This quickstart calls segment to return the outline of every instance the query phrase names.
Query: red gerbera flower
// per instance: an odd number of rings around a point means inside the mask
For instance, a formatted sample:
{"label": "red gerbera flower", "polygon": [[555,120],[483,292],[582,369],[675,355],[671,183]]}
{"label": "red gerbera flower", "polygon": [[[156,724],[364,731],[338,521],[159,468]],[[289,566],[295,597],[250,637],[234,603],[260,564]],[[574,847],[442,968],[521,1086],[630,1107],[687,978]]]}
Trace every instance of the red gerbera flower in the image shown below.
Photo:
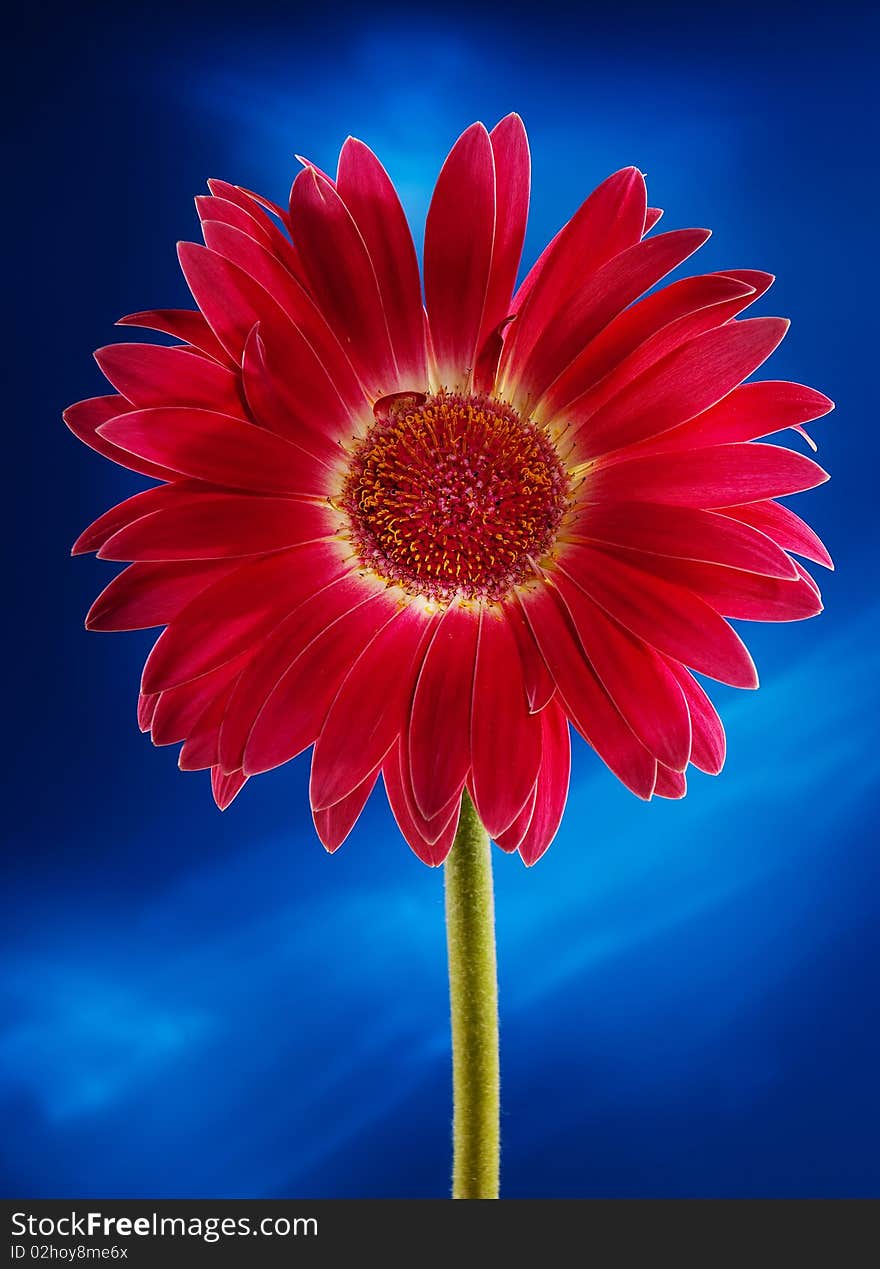
{"label": "red gerbera flower", "polygon": [[451,848],[465,787],[494,841],[532,864],[551,843],[564,809],[569,773],[569,722],[639,798],[683,796],[687,764],[717,774],[724,760],[723,727],[692,670],[740,688],[758,685],[752,658],[725,618],[792,621],[821,611],[818,588],[791,553],[832,566],[816,534],[776,498],[816,486],[828,477],[812,460],[758,439],[824,415],[832,403],[813,389],[778,381],[744,383],[781,341],[788,323],[773,317],[736,320],[771,284],[771,275],[747,269],[706,274],[650,290],[708,239],[708,230],[686,229],[645,237],[660,218],[635,167],[609,176],[559,232],[514,293],[529,201],[529,151],[521,120],[511,114],[490,133],[476,123],[460,137],[442,168],[428,213],[424,253],[424,307],[416,253],[398,197],[379,160],[358,140],[345,141],[335,181],[310,164],[294,179],[288,211],[219,180],[197,202],[206,245],[181,244],[180,263],[198,308],[140,313],[121,320],[181,340],[171,347],[129,342],[102,348],[96,360],[117,393],[73,405],[64,417],[76,436],[115,462],[160,482],[99,517],[73,548],[129,564],[92,606],[86,625],[102,631],[165,626],[145,665],[138,717],[157,745],[182,741],[181,768],[211,768],[215,801],[225,808],[250,776],[279,766],[312,745],[311,803],[319,836],[334,851],[352,828],[381,772],[400,829],[420,859],[436,866]]}

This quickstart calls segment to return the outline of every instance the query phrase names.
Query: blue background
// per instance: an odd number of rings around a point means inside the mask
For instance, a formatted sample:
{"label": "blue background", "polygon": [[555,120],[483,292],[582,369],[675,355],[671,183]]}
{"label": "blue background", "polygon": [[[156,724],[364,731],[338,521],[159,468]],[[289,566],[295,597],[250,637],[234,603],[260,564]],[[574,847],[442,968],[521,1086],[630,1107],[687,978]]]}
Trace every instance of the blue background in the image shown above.
{"label": "blue background", "polygon": [[197,232],[191,198],[215,175],[285,198],[298,150],[328,168],[349,130],[373,145],[393,173],[419,232],[441,157],[464,126],[518,109],[530,129],[535,181],[527,260],[603,176],[627,163],[641,166],[669,227],[706,224],[716,231],[695,268],[766,267],[779,278],[760,310],[795,319],[770,375],[808,381],[837,399],[838,411],[813,429],[833,482],[797,502],[828,542],[839,570],[822,580],[828,611],[814,622],[746,629],[763,678],[759,694],[714,691],[729,731],[729,764],[718,781],[695,775],[685,803],[639,805],[578,742],[569,809],[559,839],[534,871],[496,853],[504,1087],[504,1192],[509,1196],[858,1196],[878,1194],[879,939],[876,829],[878,653],[873,531],[880,438],[876,422],[876,145],[868,7],[612,5],[605,15],[513,6],[302,11],[218,2],[206,7],[151,5],[149,18],[95,4],[64,13],[29,5],[7,84],[16,177],[6,196],[5,268],[15,317],[5,424],[6,590],[10,603],[4,684],[7,851],[0,987],[0,1192],[18,1196],[443,1196],[447,1186],[450,1117],[442,878],[411,856],[377,795],[345,848],[329,859],[310,829],[305,758],[252,784],[223,817],[213,808],[206,776],[180,776],[173,750],[153,750],[135,728],[135,691],[150,635],[86,635],[81,618],[112,569],[67,553],[81,527],[141,483],[78,445],[57,420],[63,405],[104,389],[90,351],[120,336],[111,323],[126,311],[188,303],[172,244]]}

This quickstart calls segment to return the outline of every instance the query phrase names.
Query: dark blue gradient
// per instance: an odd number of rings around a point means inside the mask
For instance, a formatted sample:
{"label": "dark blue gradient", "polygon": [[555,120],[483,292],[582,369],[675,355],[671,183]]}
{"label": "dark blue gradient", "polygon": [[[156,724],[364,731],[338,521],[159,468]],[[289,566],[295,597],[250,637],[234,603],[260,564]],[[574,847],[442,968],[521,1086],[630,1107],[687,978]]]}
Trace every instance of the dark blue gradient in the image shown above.
{"label": "dark blue gradient", "polygon": [[518,110],[530,128],[535,174],[528,260],[602,177],[627,163],[641,166],[669,227],[708,224],[715,232],[696,268],[768,267],[779,279],[759,310],[795,319],[770,374],[813,383],[837,400],[838,412],[812,428],[833,481],[797,504],[828,541],[839,571],[821,577],[828,611],[815,622],[745,629],[763,677],[760,693],[714,692],[729,730],[729,765],[716,782],[696,775],[685,803],[638,804],[579,743],[570,803],[561,836],[535,870],[496,856],[504,1084],[504,1186],[507,1196],[861,1196],[878,1194],[879,949],[876,808],[880,663],[874,532],[880,442],[876,419],[876,101],[870,78],[877,26],[859,6],[610,7],[603,17],[513,6],[309,11],[219,2],[206,7],[151,5],[149,18],[95,5],[59,12],[30,5],[7,83],[16,177],[6,195],[5,263],[15,320],[5,432],[10,652],[5,657],[7,879],[0,993],[0,1192],[33,1196],[443,1196],[448,1185],[450,1117],[442,878],[411,856],[377,795],[345,848],[327,858],[310,829],[305,758],[252,784],[223,817],[213,808],[206,776],[179,775],[173,750],[153,750],[134,725],[137,678],[151,635],[86,635],[81,619],[112,568],[67,554],[80,528],[141,483],[81,448],[58,422],[63,405],[104,389],[90,351],[120,335],[111,324],[123,312],[188,302],[172,245],[197,233],[191,198],[214,175],[284,198],[300,151],[326,167],[351,131],[384,158],[419,229],[439,162],[463,126]]}

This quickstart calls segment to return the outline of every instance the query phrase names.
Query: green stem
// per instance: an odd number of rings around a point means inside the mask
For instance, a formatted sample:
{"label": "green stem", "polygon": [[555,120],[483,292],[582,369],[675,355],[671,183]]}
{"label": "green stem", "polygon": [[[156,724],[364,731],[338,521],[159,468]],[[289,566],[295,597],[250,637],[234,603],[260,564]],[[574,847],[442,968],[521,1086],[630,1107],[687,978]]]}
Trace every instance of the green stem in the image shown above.
{"label": "green stem", "polygon": [[469,795],[464,791],[456,838],[445,865],[446,916],[452,1034],[454,1115],[453,1122],[453,1198],[498,1198],[499,1186],[500,1123],[497,977],[491,847]]}

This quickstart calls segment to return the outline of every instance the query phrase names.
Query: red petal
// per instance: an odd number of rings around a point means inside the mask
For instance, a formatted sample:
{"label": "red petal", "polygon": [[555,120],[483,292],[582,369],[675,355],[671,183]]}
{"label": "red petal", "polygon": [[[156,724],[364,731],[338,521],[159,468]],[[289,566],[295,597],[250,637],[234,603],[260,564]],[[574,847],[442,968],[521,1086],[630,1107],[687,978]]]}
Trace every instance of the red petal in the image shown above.
{"label": "red petal", "polygon": [[[237,264],[214,251],[198,244],[183,242],[178,245],[178,258],[189,288],[218,339],[236,365],[240,365],[242,353],[248,335],[256,323],[271,324],[282,330],[291,325],[289,316],[263,285]],[[284,275],[283,269],[251,239],[235,230],[228,229],[228,236],[241,245],[243,252],[269,262]],[[291,293],[296,291],[297,283],[286,274]]]}
{"label": "red petal", "polygon": [[522,609],[518,603],[512,602],[504,605],[504,610],[519,649],[523,679],[530,710],[535,713],[540,712],[549,702],[555,693],[555,683],[542,656]]}
{"label": "red petal", "polygon": [[555,575],[556,582],[592,668],[621,715],[651,754],[664,764],[677,770],[684,770],[689,759],[691,739],[689,715],[682,691],[663,658],[650,647],[611,619],[576,585],[570,582],[561,567]]}
{"label": "red petal", "polygon": [[138,700],[137,718],[139,727],[142,732],[146,732],[150,730],[152,721],[158,702],[160,694],[145,695],[140,692]]}
{"label": "red petal", "polygon": [[[626,382],[629,357],[661,332],[685,319],[704,313],[710,325],[716,316],[720,325],[730,303],[750,301],[758,296],[753,286],[745,280],[722,275],[709,274],[679,280],[654,292],[620,313],[589,344],[549,388],[542,401],[541,413],[548,418],[560,413],[569,404],[589,391],[591,404],[600,405]],[[621,259],[642,259],[635,248],[630,248]],[[663,235],[675,243],[677,234]]]}
{"label": "red petal", "polygon": [[333,535],[337,521],[327,507],[293,499],[201,492],[177,497],[170,505],[127,524],[100,548],[99,559],[156,561],[228,559],[271,552]]}
{"label": "red petal", "polygon": [[125,316],[117,321],[116,326],[132,326],[164,333],[198,349],[215,360],[224,364],[234,364],[201,312],[189,310],[166,309],[141,312]]}
{"label": "red petal", "polygon": [[639,500],[710,509],[757,501],[802,491],[824,483],[830,477],[819,465],[804,456],[772,444],[751,443],[710,446],[704,449],[636,457],[593,469],[588,476],[588,497],[595,501]]}
{"label": "red petal", "polygon": [[471,612],[453,605],[443,615],[429,644],[416,682],[409,731],[409,753],[413,790],[417,807],[427,819],[437,815],[464,782],[470,767],[470,720],[478,623]]}
{"label": "red petal", "polygon": [[517,316],[524,306],[532,292],[545,267],[555,251],[559,239],[566,232],[569,222],[567,222],[546,245],[537,259],[528,272],[524,280],[514,294],[511,305],[511,314]]}
{"label": "red petal", "polygon": [[[254,215],[253,211],[220,196],[197,196],[194,201],[199,219],[203,226],[212,222],[222,223],[246,233],[250,237],[271,247],[272,241],[266,225]],[[210,241],[205,243],[210,247]]]}
{"label": "red petal", "polygon": [[691,718],[692,732],[691,763],[706,774],[717,775],[723,767],[726,751],[726,741],[723,726],[711,702],[703,689],[686,668],[676,661],[669,660],[670,669],[676,677],[684,693]]}
{"label": "red petal", "polygon": [[299,656],[341,618],[346,616],[376,593],[377,588],[352,572],[343,572],[325,584],[317,581],[311,592],[268,627],[230,702],[221,732],[220,761],[225,770],[235,770],[243,764],[246,745],[262,707]]}
{"label": "red petal", "polygon": [[[227,288],[226,304],[234,320],[228,339],[242,346],[258,318],[264,339],[271,338],[282,349],[292,343],[292,356],[298,356],[303,336],[307,340],[343,398],[354,406],[363,406],[364,394],[351,361],[327,321],[303,285],[273,253],[246,235],[230,227],[216,224],[210,227],[213,260],[202,256],[195,262],[197,270],[205,272],[207,281],[215,274],[216,285]],[[217,269],[218,260],[229,266],[225,271]],[[217,314],[216,321],[226,321],[222,312]],[[187,267],[192,272],[193,265],[191,260]]]}
{"label": "red petal", "polygon": [[646,234],[656,225],[663,215],[663,210],[658,208],[646,207],[645,220],[643,233]]}
{"label": "red petal", "polygon": [[178,763],[181,770],[186,771],[199,770],[218,765],[219,731],[226,705],[233,686],[233,682],[219,692],[205,710],[185,742],[180,753]]}
{"label": "red petal", "polygon": [[436,867],[443,863],[453,844],[459,820],[461,788],[454,798],[432,821],[426,821],[418,811],[410,785],[408,766],[404,753],[405,740],[402,740],[383,765],[383,777],[392,814],[403,836],[418,858],[430,866]]}
{"label": "red petal", "polygon": [[184,740],[194,731],[208,708],[238,677],[244,667],[247,654],[243,654],[232,661],[199,678],[162,692],[159,697],[151,725],[153,743],[159,747]]}
{"label": "red petal", "polygon": [[424,842],[432,846],[446,835],[450,820],[457,826],[465,784],[457,788],[443,808],[434,816],[430,818],[424,817],[417,804],[413,790],[411,766],[409,759],[409,737],[403,733],[398,744],[398,754],[401,780],[410,816]]}
{"label": "red petal", "polygon": [[345,204],[330,183],[321,179],[311,167],[298,174],[291,191],[290,208],[292,230],[312,292],[336,336],[350,351],[361,378],[370,391],[377,395],[395,390],[400,385],[381,296],[367,247]]}
{"label": "red petal", "polygon": [[807,580],[797,564],[795,579],[782,579],[706,563],[660,557],[644,562],[640,556],[636,561],[639,565],[654,569],[662,576],[679,585],[687,587],[725,617],[757,621],[789,621],[806,619],[822,612],[822,603],[812,579]]}
{"label": "red petal", "polygon": [[775,275],[762,270],[748,269],[727,269],[718,271],[706,276],[731,279],[747,285],[753,287],[753,294],[747,297],[743,297],[743,301],[737,309],[737,312],[752,305],[759,298],[766,294],[775,281]]}
{"label": "red petal", "polygon": [[132,564],[113,579],[93,603],[85,622],[89,630],[112,631],[144,629],[169,623],[192,599],[231,570],[233,564],[211,561],[195,563]]}
{"label": "red petal", "polygon": [[688,507],[669,506],[653,503],[620,503],[586,505],[567,531],[571,536],[638,550],[643,552],[720,564],[773,576],[792,578],[796,576],[795,567],[785,551],[767,536],[721,514]]}
{"label": "red petal", "polygon": [[[267,247],[271,252],[299,282],[304,283],[298,253],[287,235],[281,231],[272,217],[280,219],[285,228],[289,229],[287,213],[273,203],[240,187],[216,180],[210,180],[206,183],[214,196],[213,202],[215,210],[219,204],[219,213],[206,205],[203,221],[221,221],[237,227]],[[228,211],[229,204],[246,213],[250,223],[246,224]]]}
{"label": "red petal", "polygon": [[656,438],[646,449],[650,451],[667,453],[722,444],[751,441],[821,417],[834,408],[832,402],[821,393],[799,384],[782,381],[759,381],[743,384],[713,406],[674,430]]}
{"label": "red petal", "polygon": [[166,481],[176,480],[178,475],[175,471],[141,459],[111,443],[99,434],[98,428],[110,419],[118,417],[129,408],[129,402],[116,394],[84,400],[68,407],[62,415],[63,421],[76,437],[98,453],[125,468],[155,479]]}
{"label": "red petal", "polygon": [[123,449],[172,469],[177,473],[233,488],[321,497],[328,493],[328,471],[311,457],[285,440],[241,419],[211,411],[172,407],[133,411],[103,424],[99,430],[102,437]]}
{"label": "red petal", "polygon": [[463,387],[475,364],[489,281],[495,221],[495,170],[491,140],[483,125],[476,122],[459,137],[440,171],[427,216],[424,251],[425,294],[439,381],[448,388]]}
{"label": "red petal", "polygon": [[784,336],[788,323],[776,318],[755,318],[727,324],[705,332],[671,353],[617,393],[604,407],[577,424],[578,456],[583,461],[666,432],[707,409],[737,386],[769,356]]}
{"label": "red petal", "polygon": [[131,343],[106,346],[96,351],[95,358],[102,372],[114,387],[137,409],[166,405],[192,406],[244,417],[237,376],[224,366],[183,348],[144,344]]}
{"label": "red petal", "polygon": [[[538,335],[528,356],[506,362],[510,378],[523,390],[539,398],[560,375],[570,384],[584,376],[578,368],[585,358],[584,349],[626,307],[701,246],[709,236],[708,230],[678,230],[646,242],[637,243],[607,262],[594,274],[585,276],[582,285],[557,312],[548,327]],[[575,395],[569,386],[567,400]]]}
{"label": "red petal", "polygon": [[315,747],[311,768],[310,800],[313,808],[325,808],[348,796],[372,769],[380,764],[400,733],[412,695],[416,654],[425,637],[429,625],[423,612],[412,606],[398,613],[376,636],[353,665],[330,708]]}
{"label": "red petal", "polygon": [[[216,220],[203,221],[202,229],[208,251],[215,260],[221,259],[233,266],[235,271],[219,275],[229,288],[228,302],[232,305],[253,302],[257,308],[267,308],[267,315],[279,311],[293,324],[313,328],[316,333],[325,323],[299,277],[289,269],[265,240],[258,240],[253,233],[227,222],[219,215]],[[214,268],[206,255],[196,259],[197,269]],[[244,274],[260,291],[241,287]],[[188,269],[192,267],[192,253],[187,251]],[[186,249],[191,244],[180,244]],[[237,346],[239,333],[234,338]]]}
{"label": "red petal", "polygon": [[[716,298],[710,303],[698,303],[689,311],[681,313],[652,333],[626,355],[600,381],[590,384],[584,393],[565,407],[576,421],[576,426],[583,426],[583,420],[589,420],[588,429],[592,433],[592,417],[610,402],[612,407],[616,404],[616,399],[633,381],[662,370],[666,358],[701,335],[721,327],[756,300],[772,281],[772,275],[743,271],[737,277],[712,275],[696,280],[712,286]],[[727,288],[727,295],[722,294],[722,287]],[[590,360],[590,349],[585,358]]]}
{"label": "red petal", "polygon": [[292,443],[332,470],[340,457],[339,437],[353,429],[355,421],[350,407],[343,402],[311,347],[297,331],[294,339],[286,339],[282,350],[262,338],[259,326],[255,326],[247,340],[243,354],[242,377],[244,392],[254,420],[261,426]]}
{"label": "red petal", "polygon": [[327,851],[331,853],[338,849],[349,835],[365,806],[378,778],[379,768],[377,767],[353,790],[343,799],[326,808],[312,811],[313,819],[318,836]]}
{"label": "red petal", "polygon": [[261,237],[242,224],[235,224],[219,210],[219,200],[207,200],[217,211],[216,219],[203,219],[202,230],[206,246],[210,251],[234,264],[262,287],[291,321],[297,324],[322,325],[323,320],[309,296],[299,268],[299,259],[292,245],[280,233],[273,241]]}
{"label": "red petal", "polygon": [[[580,546],[565,555],[565,568],[568,575],[617,621],[653,647],[714,678],[733,686],[752,688],[757,687],[757,676],[750,654],[732,628],[703,600],[683,587],[636,567],[607,552]],[[664,562],[665,557],[656,557],[658,562]]]}
{"label": "red petal", "polygon": [[[513,290],[520,261],[528,217],[530,186],[530,157],[527,137],[521,118],[513,113],[505,117],[489,134],[494,159],[496,190],[496,211],[491,263],[486,298],[477,345],[480,350],[492,334],[510,315]],[[478,390],[492,390],[493,376],[484,383],[474,383]]]}
{"label": "red petal", "polygon": [[369,148],[350,136],[341,149],[336,182],[338,193],[346,205],[366,245],[377,279],[401,380],[418,387],[426,382],[426,356],[419,266],[410,230],[396,191],[383,166]]}
{"label": "red petal", "polygon": [[249,775],[272,769],[300,753],[317,739],[329,708],[344,678],[365,647],[394,614],[394,601],[386,592],[373,595],[337,619],[314,638],[292,662],[263,705],[256,719],[245,749],[243,769]]}
{"label": "red petal", "polygon": [[769,501],[719,509],[719,514],[752,526],[774,540],[783,549],[791,551],[833,570],[833,562],[825,546],[811,528],[789,508],[774,502]]}
{"label": "red petal", "polygon": [[308,158],[300,154],[296,154],[295,157],[302,167],[315,173],[317,177],[327,184],[330,188],[335,189],[335,181],[329,174]]}
{"label": "red petal", "polygon": [[477,358],[473,376],[474,391],[491,394],[494,390],[498,367],[504,344],[504,332],[515,317],[509,317],[497,325],[482,342]]}
{"label": "red petal", "polygon": [[170,623],[153,648],[144,669],[143,691],[158,692],[206,673],[258,643],[309,595],[346,570],[338,546],[318,541],[244,564],[199,595]]}
{"label": "red petal", "polygon": [[218,765],[211,768],[212,791],[216,804],[221,811],[226,810],[248,780],[241,771],[225,775],[223,774]]}
{"label": "red petal", "polygon": [[230,186],[226,182],[209,179],[207,183],[212,192],[228,198],[232,201],[238,201],[245,207],[254,204],[277,219],[289,230],[289,218],[287,210],[260,194],[238,185]]}
{"label": "red petal", "polygon": [[543,734],[543,750],[541,774],[538,781],[535,807],[527,830],[519,846],[520,855],[527,866],[533,865],[551,844],[560,824],[567,799],[570,771],[570,741],[567,717],[563,709],[552,703],[541,715]]}
{"label": "red petal", "polygon": [[518,850],[525,837],[535,811],[538,789],[537,780],[527,801],[510,826],[495,838],[496,844],[504,851],[512,853]]}
{"label": "red petal", "polygon": [[173,505],[182,498],[190,496],[199,487],[195,482],[175,480],[174,483],[151,487],[115,505],[99,517],[80,534],[72,549],[72,554],[76,555],[98,550],[122,528],[160,509]]}
{"label": "red petal", "polygon": [[541,725],[539,716],[528,712],[516,641],[505,614],[484,610],[480,620],[474,676],[470,740],[473,767],[472,782],[474,800],[481,820],[490,836],[495,838],[509,827],[521,809],[535,783],[541,763]]}
{"label": "red petal", "polygon": [[526,592],[521,597],[525,613],[546,662],[556,682],[559,695],[572,722],[609,768],[626,786],[643,799],[650,799],[656,772],[656,761],[630,729],[600,684],[586,658],[557,594],[546,584],[539,589]]}
{"label": "red petal", "polygon": [[585,281],[608,261],[640,240],[645,218],[645,183],[637,168],[626,168],[610,176],[593,192],[552,243],[514,325],[503,356],[502,374],[515,376],[516,368],[523,366],[544,331],[554,323],[568,301],[584,287]]}
{"label": "red petal", "polygon": [[677,800],[685,797],[687,786],[685,773],[666,768],[661,764],[658,768],[657,780],[654,791],[656,795],[664,798]]}
{"label": "red petal", "polygon": [[254,193],[241,186],[233,184],[217,178],[209,178],[206,183],[212,195],[218,198],[223,198],[240,206],[254,215],[259,211],[262,216],[267,211],[284,221],[285,213],[280,207],[260,195]]}

